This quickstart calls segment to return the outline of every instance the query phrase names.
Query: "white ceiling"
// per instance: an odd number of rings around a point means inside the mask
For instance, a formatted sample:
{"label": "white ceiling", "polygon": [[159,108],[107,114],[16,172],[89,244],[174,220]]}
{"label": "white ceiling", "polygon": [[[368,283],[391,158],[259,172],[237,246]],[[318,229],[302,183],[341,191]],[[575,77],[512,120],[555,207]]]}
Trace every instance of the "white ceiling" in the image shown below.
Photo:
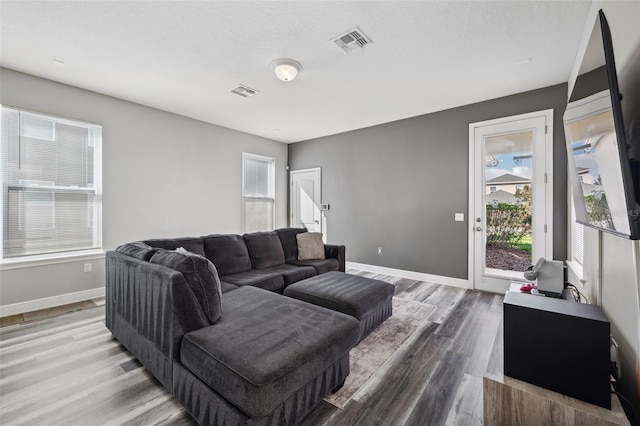
{"label": "white ceiling", "polygon": [[[294,142],[356,129],[539,88],[568,81],[591,2],[587,1],[467,1],[130,1],[1,1],[1,66],[283,142]],[[356,26],[374,41],[365,48],[346,54],[329,40]],[[270,68],[272,60],[289,57],[302,63],[303,69],[295,81],[285,83],[276,79]],[[260,91],[248,99],[229,93],[239,83]],[[54,66],[53,59],[64,61],[64,67]]]}

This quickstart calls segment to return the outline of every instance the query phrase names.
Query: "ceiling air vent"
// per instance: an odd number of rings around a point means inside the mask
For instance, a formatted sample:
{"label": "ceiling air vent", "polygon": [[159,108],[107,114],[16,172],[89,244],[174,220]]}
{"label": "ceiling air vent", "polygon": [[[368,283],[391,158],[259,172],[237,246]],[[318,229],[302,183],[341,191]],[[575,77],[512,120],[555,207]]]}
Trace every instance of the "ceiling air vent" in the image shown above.
{"label": "ceiling air vent", "polygon": [[256,90],[240,84],[236,87],[231,90],[230,92],[246,98],[250,97],[258,93],[258,90]]}
{"label": "ceiling air vent", "polygon": [[372,40],[365,35],[359,28],[356,27],[343,34],[331,40],[334,43],[339,47],[345,52],[348,53],[361,48],[365,47],[367,45],[372,43]]}

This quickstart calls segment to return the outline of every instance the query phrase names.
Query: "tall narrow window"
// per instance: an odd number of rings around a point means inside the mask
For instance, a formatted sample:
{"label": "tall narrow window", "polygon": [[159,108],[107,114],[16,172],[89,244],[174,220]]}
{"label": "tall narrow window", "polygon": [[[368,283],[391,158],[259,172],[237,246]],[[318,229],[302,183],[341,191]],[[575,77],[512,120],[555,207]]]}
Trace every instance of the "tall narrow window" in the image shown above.
{"label": "tall narrow window", "polygon": [[101,248],[101,126],[79,122],[8,108],[2,106],[2,147],[0,154],[2,189],[2,258],[6,259]]}
{"label": "tall narrow window", "polygon": [[275,193],[274,188],[275,160],[272,158],[243,153],[243,232],[269,231],[274,229],[274,221]]}
{"label": "tall narrow window", "polygon": [[583,265],[584,255],[584,225],[580,224],[576,222],[575,211],[572,198],[571,203],[571,227],[570,231],[571,239],[571,252],[572,260],[576,262],[581,266]]}

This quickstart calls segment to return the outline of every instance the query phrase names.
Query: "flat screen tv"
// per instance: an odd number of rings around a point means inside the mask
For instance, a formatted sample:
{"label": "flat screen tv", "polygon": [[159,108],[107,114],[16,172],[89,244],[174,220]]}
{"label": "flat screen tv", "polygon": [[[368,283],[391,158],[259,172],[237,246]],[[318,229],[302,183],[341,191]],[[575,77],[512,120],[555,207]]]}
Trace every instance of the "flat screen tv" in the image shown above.
{"label": "flat screen tv", "polygon": [[594,25],[564,116],[564,124],[568,157],[568,166],[577,222],[601,230],[632,239],[640,239],[640,212],[638,188],[637,160],[630,157],[631,149],[625,130],[610,30],[604,13],[600,11]]}

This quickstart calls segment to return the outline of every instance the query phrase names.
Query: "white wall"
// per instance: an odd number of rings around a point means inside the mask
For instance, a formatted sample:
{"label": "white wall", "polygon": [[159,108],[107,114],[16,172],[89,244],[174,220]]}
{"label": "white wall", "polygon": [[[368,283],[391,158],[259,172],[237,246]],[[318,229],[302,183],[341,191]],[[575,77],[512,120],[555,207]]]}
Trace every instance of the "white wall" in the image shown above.
{"label": "white wall", "polygon": [[[637,268],[639,243],[626,240],[607,234],[603,234],[600,250],[601,256],[601,305],[605,314],[611,322],[613,335],[620,347],[620,361],[622,369],[622,377],[620,388],[630,400],[635,403],[636,415],[640,415],[639,382],[640,340],[640,301],[638,295],[640,288],[640,279]],[[627,79],[632,67],[638,59],[640,43],[640,2],[604,2],[603,9],[611,28],[614,50],[619,78],[621,82]]]}
{"label": "white wall", "polygon": [[[88,91],[5,69],[0,69],[0,104],[48,114],[101,124],[103,129],[103,249],[111,250],[123,243],[140,239],[161,237],[199,236],[211,233],[241,233],[241,180],[242,152],[274,157],[276,161],[276,227],[287,226],[287,146],[281,143]],[[5,306],[27,301],[104,287],[104,259],[90,260],[93,265],[92,273],[82,273],[84,260],[52,265],[0,270],[0,305]]]}
{"label": "white wall", "polygon": [[[639,242],[631,241],[605,233],[585,228],[584,284],[587,295],[601,306],[612,327],[612,334],[620,347],[620,361],[622,369],[622,378],[618,387],[634,404],[637,411],[640,407],[638,396],[640,389],[639,369],[640,351],[640,280],[638,269],[640,246]],[[591,17],[595,16],[598,9],[602,8],[610,26],[619,81],[627,79],[636,67],[640,50],[640,1],[606,1],[593,3]],[[574,67],[574,73],[581,59],[580,54]],[[583,35],[583,45],[588,37],[586,31]],[[573,82],[569,82],[570,89]]]}

